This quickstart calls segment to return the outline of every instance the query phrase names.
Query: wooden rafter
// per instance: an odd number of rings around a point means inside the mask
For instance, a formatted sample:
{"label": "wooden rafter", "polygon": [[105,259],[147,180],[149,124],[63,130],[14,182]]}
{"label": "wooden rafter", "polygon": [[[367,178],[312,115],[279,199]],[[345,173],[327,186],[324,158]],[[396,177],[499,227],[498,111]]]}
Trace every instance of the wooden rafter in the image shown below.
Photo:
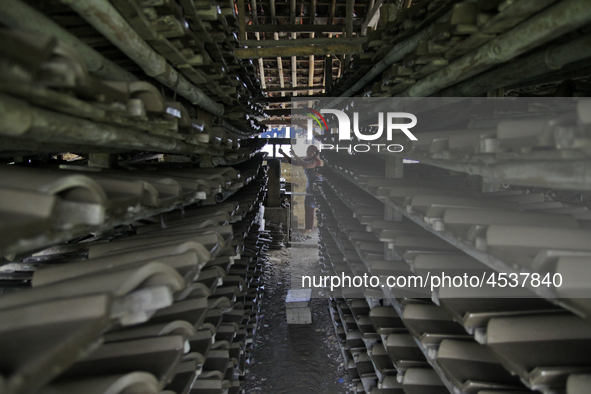
{"label": "wooden rafter", "polygon": [[[284,97],[279,96],[275,97],[269,97],[253,98],[253,101],[264,103],[274,104],[287,103],[291,102],[292,97]],[[299,96],[298,99],[319,100],[320,98],[316,96]]]}
{"label": "wooden rafter", "polygon": [[[310,55],[309,60],[309,74],[308,85],[313,87],[314,83],[314,72],[315,68],[314,55]],[[314,93],[311,89],[308,93],[310,96]],[[314,38],[314,33],[311,33],[311,37],[309,38]]]}
{"label": "wooden rafter", "polygon": [[336,8],[336,0],[332,0],[331,4],[330,13],[330,17],[329,19],[330,25],[334,25],[335,14]]}
{"label": "wooden rafter", "polygon": [[325,91],[327,92],[331,90],[332,84],[332,77],[333,73],[332,64],[332,57],[328,54],[325,59],[324,80]]}
{"label": "wooden rafter", "polygon": [[263,32],[267,33],[272,32],[288,32],[305,33],[309,33],[313,32],[317,34],[324,33],[343,33],[345,26],[341,25],[335,25],[331,26],[325,25],[307,25],[299,24],[301,25],[291,24],[275,25],[250,25],[246,26],[246,32]]}
{"label": "wooden rafter", "polygon": [[357,44],[362,45],[368,40],[364,37],[340,38],[323,38],[325,37],[315,38],[281,39],[278,39],[278,33],[273,33],[277,38],[274,40],[264,40],[260,41],[254,40],[247,40],[243,43],[247,46],[270,47],[282,47],[286,46],[293,47],[298,46],[321,45]]}
{"label": "wooden rafter", "polygon": [[[264,98],[259,99],[276,115],[289,116],[286,111],[292,106],[291,97],[305,98],[300,105],[312,105],[320,93],[325,93],[331,90],[334,78],[339,78],[353,55],[362,52],[368,30],[375,25],[375,19],[379,17],[379,8],[385,0],[312,0],[252,0],[246,7],[247,14],[238,12],[238,26],[244,25],[240,43],[245,46],[237,48],[234,52],[237,58],[257,60]],[[239,11],[241,1],[243,8],[245,0],[236,0],[236,10]],[[239,19],[246,14],[245,24]]]}
{"label": "wooden rafter", "polygon": [[[264,64],[262,58],[259,58],[258,61],[260,78],[261,86],[264,90],[266,87],[266,82],[265,77]],[[253,22],[254,24],[258,24],[257,8],[257,4],[256,0],[251,0],[251,10]],[[255,36],[257,41],[260,41],[260,34],[259,32],[255,32]]]}
{"label": "wooden rafter", "polygon": [[296,23],[296,14],[295,16],[296,10],[296,0],[290,0],[290,21],[291,25],[295,25]]}
{"label": "wooden rafter", "polygon": [[[291,80],[292,84],[292,88],[297,88],[297,61],[296,56],[291,56],[292,77]],[[296,39],[296,33],[292,33],[291,35],[294,40]],[[292,95],[297,96],[297,91],[294,91]]]}
{"label": "wooden rafter", "polygon": [[[355,0],[346,0],[346,14],[345,33],[347,38],[353,38],[353,20],[354,8]],[[351,58],[350,54],[346,54],[345,59],[345,67],[350,63]]]}
{"label": "wooden rafter", "polygon": [[252,48],[239,48],[235,50],[235,56],[239,59],[253,59],[273,57],[309,56],[318,55],[324,55],[328,53],[333,54],[356,54],[362,52],[362,45],[354,44],[339,44],[337,45],[296,46],[290,47]]}
{"label": "wooden rafter", "polygon": [[263,90],[263,92],[284,92],[301,91],[312,90],[319,91],[323,89],[323,87],[321,86],[300,86],[302,87],[292,88],[268,88]]}
{"label": "wooden rafter", "polygon": [[245,40],[247,39],[246,32],[246,17],[245,4],[244,0],[237,0],[237,8],[239,23],[239,36],[240,40]]}
{"label": "wooden rafter", "polygon": [[364,21],[361,28],[361,35],[366,37],[367,33],[368,27],[374,25],[379,17],[379,11],[384,1],[385,0],[371,0],[372,3],[374,3],[367,13]]}
{"label": "wooden rafter", "polygon": [[[309,71],[308,86],[314,86],[314,67],[315,69],[314,55],[310,55],[309,60]],[[311,0],[310,13],[310,24],[315,25],[316,19],[316,0]],[[310,33],[310,39],[314,39],[316,33]],[[308,95],[313,95],[315,91],[312,90],[308,91]],[[309,105],[311,106],[311,102]]]}
{"label": "wooden rafter", "polygon": [[[281,88],[285,88],[285,84],[283,72],[283,68],[282,59],[281,57],[277,57],[277,64],[280,81],[280,86]],[[270,0],[270,4],[271,18],[272,24],[275,25],[277,24],[276,17],[275,0]],[[274,36],[274,40],[279,41],[279,37],[277,32],[273,33]],[[281,95],[285,97],[285,92],[282,92]],[[285,108],[285,105],[283,105],[283,108]]]}

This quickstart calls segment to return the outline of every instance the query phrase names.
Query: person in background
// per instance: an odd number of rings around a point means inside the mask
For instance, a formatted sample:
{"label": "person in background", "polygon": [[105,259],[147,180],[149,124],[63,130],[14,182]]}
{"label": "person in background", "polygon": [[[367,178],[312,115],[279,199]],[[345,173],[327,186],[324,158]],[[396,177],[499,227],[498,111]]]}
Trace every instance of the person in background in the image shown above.
{"label": "person in background", "polygon": [[284,156],[288,163],[303,167],[307,178],[305,205],[305,229],[303,234],[309,234],[312,230],[314,226],[314,215],[316,206],[314,202],[313,191],[313,186],[314,182],[322,180],[322,176],[318,173],[317,168],[323,165],[322,161],[318,158],[318,148],[311,144],[307,149],[307,157],[302,159],[296,155],[293,149],[291,151],[292,157],[290,157],[280,148],[278,152]]}

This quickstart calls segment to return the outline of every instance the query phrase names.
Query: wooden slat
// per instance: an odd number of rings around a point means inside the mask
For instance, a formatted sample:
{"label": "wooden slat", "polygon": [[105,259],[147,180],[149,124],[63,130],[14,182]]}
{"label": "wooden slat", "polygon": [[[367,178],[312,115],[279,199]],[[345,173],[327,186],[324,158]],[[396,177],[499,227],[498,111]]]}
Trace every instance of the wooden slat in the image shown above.
{"label": "wooden slat", "polygon": [[331,5],[330,12],[330,16],[329,21],[330,25],[334,25],[335,14],[336,4],[336,0],[332,0]]}
{"label": "wooden slat", "polygon": [[246,25],[245,4],[244,0],[237,0],[238,15],[239,23],[239,36],[240,40],[246,40],[247,36],[246,35]]}
{"label": "wooden slat", "polygon": [[303,32],[326,33],[342,33],[346,27],[343,25],[335,25],[331,26],[323,25],[297,25],[293,24],[275,25],[268,24],[270,25],[250,25],[246,26],[246,32],[256,32],[254,31],[263,32],[299,32],[299,33]]}
{"label": "wooden slat", "polygon": [[262,90],[262,92],[290,92],[295,91],[316,90],[323,90],[323,86],[300,86],[302,87],[292,88],[270,88]]}
{"label": "wooden slat", "polygon": [[[309,72],[308,85],[313,87],[314,83],[314,74],[315,68],[314,55],[309,56]],[[314,93],[311,89],[308,93],[309,95],[313,95]],[[314,38],[314,33],[311,33],[311,38]]]}
{"label": "wooden slat", "polygon": [[[347,0],[346,3],[347,4],[346,11],[346,24],[345,22],[346,30],[346,36],[347,38],[351,38],[353,34],[353,17],[355,0]],[[349,65],[351,58],[350,54],[345,54],[345,67]]]}
{"label": "wooden slat", "polygon": [[341,44],[337,45],[328,45],[306,46],[285,47],[265,48],[239,48],[235,50],[235,56],[239,59],[255,59],[269,57],[274,57],[307,56],[333,54],[356,54],[362,52],[362,46],[355,44]]}
{"label": "wooden slat", "polygon": [[[292,97],[285,97],[281,96],[279,97],[265,97],[253,98],[252,101],[263,103],[276,104],[286,103],[290,103],[292,99]],[[321,98],[317,96],[296,96],[299,101],[301,99],[318,100]]]}
{"label": "wooden slat", "polygon": [[332,74],[333,76],[332,69],[332,56],[328,55],[325,60],[325,77],[324,75],[325,81],[324,79],[325,91],[327,92],[331,89],[332,85]]}
{"label": "wooden slat", "polygon": [[295,17],[296,9],[296,0],[291,0],[290,3],[290,21],[291,25],[296,25],[296,15]]}
{"label": "wooden slat", "polygon": [[367,41],[367,37],[339,38],[327,38],[322,37],[318,38],[304,38],[292,39],[270,40],[264,40],[260,41],[254,40],[247,40],[242,43],[248,47],[291,47],[298,46],[321,45],[359,44],[362,45]]}
{"label": "wooden slat", "polygon": [[[297,81],[297,61],[296,56],[292,56],[291,58],[292,76],[291,80],[292,86],[292,88],[296,88],[298,84]],[[296,33],[291,33],[292,39],[296,40]],[[297,96],[297,91],[294,91],[292,95]]]}

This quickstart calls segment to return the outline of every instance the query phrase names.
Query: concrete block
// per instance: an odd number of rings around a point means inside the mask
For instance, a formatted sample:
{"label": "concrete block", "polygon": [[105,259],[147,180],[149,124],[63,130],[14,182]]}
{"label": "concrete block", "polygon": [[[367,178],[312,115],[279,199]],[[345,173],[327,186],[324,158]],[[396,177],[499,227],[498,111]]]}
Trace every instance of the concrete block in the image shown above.
{"label": "concrete block", "polygon": [[309,307],[305,308],[292,308],[286,309],[286,316],[288,324],[311,324],[312,320],[311,311]]}
{"label": "concrete block", "polygon": [[310,306],[310,302],[312,291],[311,289],[299,289],[297,290],[289,290],[286,299],[286,318],[288,324],[312,324],[312,319]]}

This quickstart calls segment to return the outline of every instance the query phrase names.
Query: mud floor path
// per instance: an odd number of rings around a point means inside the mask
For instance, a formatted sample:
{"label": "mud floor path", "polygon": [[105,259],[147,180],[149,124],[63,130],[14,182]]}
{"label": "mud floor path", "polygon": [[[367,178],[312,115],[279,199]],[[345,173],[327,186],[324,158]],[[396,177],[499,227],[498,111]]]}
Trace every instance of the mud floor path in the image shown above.
{"label": "mud floor path", "polygon": [[270,251],[270,260],[266,268],[265,294],[262,303],[262,307],[250,370],[247,375],[246,392],[254,394],[302,394],[307,393],[330,394],[349,394],[353,392],[353,386],[350,382],[328,310],[328,300],[324,297],[312,299],[311,304],[313,324],[307,325],[287,325],[285,315],[285,297],[291,286],[291,280],[300,280],[300,275],[320,275],[316,245],[317,240],[314,235],[311,239],[287,249]]}

